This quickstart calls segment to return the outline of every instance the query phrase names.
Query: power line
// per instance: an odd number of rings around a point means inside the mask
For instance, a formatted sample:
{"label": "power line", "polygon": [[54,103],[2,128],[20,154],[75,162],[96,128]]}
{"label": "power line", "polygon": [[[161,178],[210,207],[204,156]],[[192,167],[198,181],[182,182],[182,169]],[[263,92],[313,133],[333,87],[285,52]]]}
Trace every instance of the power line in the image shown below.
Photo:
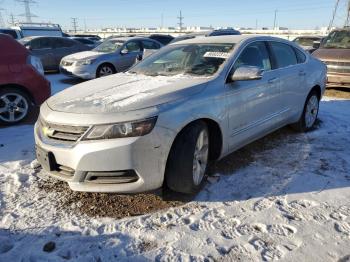
{"label": "power line", "polygon": [[16,1],[24,4],[25,12],[26,13],[19,15],[22,16],[26,17],[26,22],[31,24],[33,16],[34,17],[38,17],[35,14],[31,13],[30,8],[30,4],[32,4],[37,3],[33,0],[14,0]]}
{"label": "power line", "polygon": [[349,23],[350,21],[350,0],[348,2],[347,11],[347,15],[345,23],[344,27],[345,26],[346,27],[350,25]]}
{"label": "power line", "polygon": [[180,33],[182,31],[184,24],[183,22],[184,18],[182,15],[182,11],[180,9],[180,16],[176,18],[178,18],[179,19],[179,23],[178,24],[180,28]]}
{"label": "power line", "polygon": [[333,26],[334,21],[338,8],[340,0],[336,0],[336,3],[334,7],[332,17],[330,23],[328,27],[328,31],[330,31]]}
{"label": "power line", "polygon": [[76,34],[77,32],[77,19],[79,18],[71,18],[72,22],[73,29]]}

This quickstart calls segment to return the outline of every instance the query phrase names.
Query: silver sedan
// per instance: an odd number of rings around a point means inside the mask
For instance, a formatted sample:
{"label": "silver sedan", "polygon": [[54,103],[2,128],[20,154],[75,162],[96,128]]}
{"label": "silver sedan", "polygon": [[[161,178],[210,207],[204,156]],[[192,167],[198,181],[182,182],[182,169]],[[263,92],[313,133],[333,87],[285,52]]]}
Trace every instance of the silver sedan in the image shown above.
{"label": "silver sedan", "polygon": [[152,190],[165,185],[178,192],[193,193],[199,190],[210,162],[215,161],[281,127],[289,125],[300,131],[312,130],[318,115],[320,100],[325,90],[326,76],[326,66],[293,43],[278,38],[249,36],[220,36],[208,38],[197,38],[168,45],[135,66],[127,72],[83,83],[68,89],[52,97],[42,105],[39,119],[35,127],[35,136],[38,160],[46,171],[52,176],[67,182],[73,190],[83,191],[128,193]]}
{"label": "silver sedan", "polygon": [[91,79],[105,76],[117,73],[118,72],[123,72],[131,67],[138,60],[142,59],[145,50],[149,52],[157,50],[161,48],[162,44],[154,40],[143,37],[121,37],[119,38],[112,38],[107,40],[90,51],[76,53],[65,57],[61,60],[60,67],[60,71],[64,74],[77,77],[84,79]]}

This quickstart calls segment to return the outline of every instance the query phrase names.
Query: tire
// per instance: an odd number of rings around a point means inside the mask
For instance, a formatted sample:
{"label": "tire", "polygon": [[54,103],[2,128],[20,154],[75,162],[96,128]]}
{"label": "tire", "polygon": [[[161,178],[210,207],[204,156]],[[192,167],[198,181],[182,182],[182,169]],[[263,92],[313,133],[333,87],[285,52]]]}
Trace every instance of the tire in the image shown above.
{"label": "tire", "polygon": [[299,121],[291,125],[293,129],[294,129],[299,132],[307,132],[313,129],[315,123],[317,119],[319,110],[319,105],[320,99],[318,93],[314,90],[312,90],[309,94],[306,100],[304,107],[303,112]]}
{"label": "tire", "polygon": [[24,92],[18,89],[14,88],[2,88],[0,91],[0,125],[14,125],[27,119],[29,115],[33,109],[33,104],[31,100],[28,95]]}
{"label": "tire", "polygon": [[114,74],[116,73],[116,71],[113,65],[108,64],[104,63],[106,64],[101,64],[97,69],[96,73],[96,77],[98,78]]}
{"label": "tire", "polygon": [[[208,167],[209,151],[209,133],[207,125],[202,121],[198,121],[184,128],[175,140],[169,155],[166,168],[165,177],[166,184],[171,190],[182,193],[191,194],[198,192],[201,187],[205,173]],[[202,141],[202,145],[200,145],[200,141]]]}

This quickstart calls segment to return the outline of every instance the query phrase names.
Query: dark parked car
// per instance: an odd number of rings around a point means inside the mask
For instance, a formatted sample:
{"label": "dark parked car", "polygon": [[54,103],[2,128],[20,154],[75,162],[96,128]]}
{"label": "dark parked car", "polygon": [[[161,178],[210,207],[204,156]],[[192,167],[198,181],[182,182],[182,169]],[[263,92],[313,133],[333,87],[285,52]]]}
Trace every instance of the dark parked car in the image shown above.
{"label": "dark parked car", "polygon": [[101,42],[92,40],[88,38],[80,37],[71,37],[71,39],[75,40],[83,44],[91,49],[95,48],[97,45],[101,44]]}
{"label": "dark parked car", "polygon": [[35,37],[27,37],[20,40],[20,42],[36,56],[40,58],[43,65],[45,71],[59,70],[59,65],[62,58],[67,55],[83,51],[86,51],[92,49],[75,40],[64,37],[46,37],[37,36]]}
{"label": "dark parked car", "polygon": [[149,36],[149,38],[157,41],[164,45],[166,45],[170,43],[170,42],[175,38],[170,35],[154,34],[153,34]]}
{"label": "dark parked car", "polygon": [[100,41],[103,39],[99,36],[97,35],[93,35],[89,34],[91,35],[83,34],[78,34],[74,35],[71,36],[75,37],[86,38],[91,40],[94,41]]}
{"label": "dark parked car", "polygon": [[40,59],[30,54],[28,50],[10,36],[4,34],[0,34],[0,50],[6,50],[6,52],[0,52],[0,124],[5,125],[15,124],[27,118],[27,117],[35,107],[40,105],[51,95],[50,84],[43,75],[44,73]]}
{"label": "dark parked car", "polygon": [[233,29],[217,29],[219,30],[206,31],[191,33],[179,36],[175,38],[171,41],[171,43],[175,43],[176,42],[190,39],[198,37],[209,37],[213,36],[230,35],[238,35],[242,34],[238,31]]}

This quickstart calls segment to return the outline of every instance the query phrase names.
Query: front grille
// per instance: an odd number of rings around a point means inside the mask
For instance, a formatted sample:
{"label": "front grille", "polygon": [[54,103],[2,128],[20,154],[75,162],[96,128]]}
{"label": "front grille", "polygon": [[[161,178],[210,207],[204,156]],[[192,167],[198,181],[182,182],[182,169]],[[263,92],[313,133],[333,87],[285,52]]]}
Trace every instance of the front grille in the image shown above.
{"label": "front grille", "polygon": [[68,61],[64,61],[64,60],[60,63],[64,66],[72,66],[74,62]]}
{"label": "front grille", "polygon": [[327,66],[328,72],[333,73],[350,73],[350,62],[346,62],[330,61],[324,61],[324,62]]}
{"label": "front grille", "polygon": [[79,140],[85,133],[89,128],[88,126],[78,126],[60,125],[46,122],[41,119],[40,120],[39,119],[40,123],[39,129],[40,127],[40,133],[45,137],[52,140],[59,141],[67,143],[73,143]]}

